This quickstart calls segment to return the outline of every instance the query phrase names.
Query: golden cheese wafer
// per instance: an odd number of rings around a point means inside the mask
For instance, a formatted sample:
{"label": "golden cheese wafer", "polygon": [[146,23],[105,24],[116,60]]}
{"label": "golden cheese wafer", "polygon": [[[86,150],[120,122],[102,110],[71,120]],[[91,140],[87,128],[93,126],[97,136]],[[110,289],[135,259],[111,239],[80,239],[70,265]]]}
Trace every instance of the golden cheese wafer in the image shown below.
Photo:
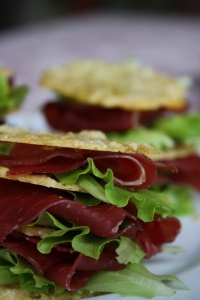
{"label": "golden cheese wafer", "polygon": [[153,70],[153,69],[142,66],[136,63],[109,63],[92,60],[80,60],[65,65],[52,68],[45,71],[42,76],[40,81],[41,85],[62,95],[84,104],[91,105],[97,105],[109,108],[121,108],[125,110],[153,110],[161,108],[176,109],[182,109],[185,105],[186,89],[176,80]]}
{"label": "golden cheese wafer", "polygon": [[49,133],[35,132],[30,132],[24,129],[20,128],[14,128],[3,124],[0,128],[0,141],[33,144],[48,146],[52,146],[70,148],[76,148],[90,150],[94,150],[115,152],[132,153],[139,152],[145,155],[150,157],[157,153],[157,150],[146,144],[126,143],[123,144],[118,142],[113,141],[109,141],[103,133],[99,131],[82,131],[79,133],[74,133],[70,132],[66,133],[48,132]]}

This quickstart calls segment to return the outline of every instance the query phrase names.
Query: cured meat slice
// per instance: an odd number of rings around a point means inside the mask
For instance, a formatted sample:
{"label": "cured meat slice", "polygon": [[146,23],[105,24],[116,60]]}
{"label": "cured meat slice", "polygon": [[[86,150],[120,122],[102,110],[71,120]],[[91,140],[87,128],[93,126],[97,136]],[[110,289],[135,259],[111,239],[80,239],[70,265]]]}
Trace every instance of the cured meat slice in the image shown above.
{"label": "cured meat slice", "polygon": [[69,101],[65,100],[57,101],[47,103],[43,108],[43,112],[48,122],[51,127],[57,130],[64,131],[69,131],[78,132],[82,130],[100,130],[107,133],[110,132],[120,132],[128,130],[142,125],[145,126],[149,125],[155,118],[160,117],[171,110],[163,109],[164,108],[153,110],[136,111],[131,111],[125,110],[118,108],[105,108],[100,106],[94,105],[87,105],[73,101]]}
{"label": "cured meat slice", "polygon": [[46,278],[67,289],[73,291],[79,290],[85,286],[89,277],[97,271],[102,270],[111,270],[115,271],[124,269],[126,265],[121,264],[117,261],[115,252],[107,250],[104,250],[100,256],[97,260],[86,256],[80,253],[72,254],[58,251],[55,249],[49,254],[42,255],[37,249],[36,245],[22,238],[18,238],[10,234],[4,242],[0,243],[1,246],[15,252],[15,253],[19,255],[28,261],[35,269],[39,274],[45,276]]}
{"label": "cured meat slice", "polygon": [[189,156],[184,158],[174,159],[172,163],[176,166],[178,170],[178,174],[170,174],[169,177],[171,181],[180,184],[187,184],[200,191],[200,156],[196,155],[191,155]]}
{"label": "cured meat slice", "polygon": [[[115,206],[108,204],[102,204],[95,207],[93,206],[85,206],[77,202],[71,201],[65,201],[54,206],[48,209],[50,213],[57,217],[71,221],[78,225],[83,226],[88,226],[93,233],[99,236],[114,238],[118,237],[120,235],[135,236],[136,231],[140,229],[141,227],[138,221],[135,216],[132,216],[122,208],[118,208]],[[124,224],[122,223],[126,221],[126,226],[119,227]]]}
{"label": "cured meat slice", "polygon": [[70,255],[63,252],[58,252],[53,249],[51,253],[43,255],[43,254],[38,251],[36,245],[26,240],[21,237],[18,237],[14,235],[10,235],[2,242],[0,242],[1,246],[10,250],[21,256],[31,263],[31,264],[37,271],[40,275],[44,275],[47,271],[56,265],[66,262],[66,263],[71,260],[71,256]]}
{"label": "cured meat slice", "polygon": [[54,267],[46,274],[47,278],[55,282],[60,285],[65,287],[69,290],[74,291],[78,289],[83,287],[87,282],[89,277],[97,271],[104,270],[109,270],[116,271],[124,269],[125,265],[118,262],[116,258],[116,254],[112,251],[104,250],[100,256],[98,260],[84,256],[83,254],[79,254],[75,261],[73,265],[67,267],[65,263]]}
{"label": "cured meat slice", "polygon": [[[152,247],[155,247],[157,253],[161,244],[172,241],[178,233],[180,229],[180,222],[174,218],[160,219],[146,223],[141,222],[133,215],[123,209],[107,204],[100,205],[95,207],[87,207],[77,202],[73,201],[67,193],[63,197],[63,193],[47,188],[5,179],[0,179],[0,207],[1,211],[0,222],[0,241],[3,242],[8,235],[18,228],[25,225],[34,220],[45,210],[49,211],[53,215],[81,226],[88,226],[93,234],[105,237],[116,238],[122,235],[128,236],[137,241],[148,256],[155,254],[155,251],[152,252]],[[127,207],[129,211],[136,211],[132,207]]]}
{"label": "cured meat slice", "polygon": [[5,166],[10,168],[7,174],[10,175],[33,173],[46,173],[50,174],[68,172],[76,169],[79,167],[87,167],[87,159],[88,157],[92,158],[96,166],[101,172],[105,173],[108,168],[112,168],[114,175],[114,180],[115,184],[127,188],[131,190],[136,188],[141,189],[147,188],[157,181],[157,169],[160,165],[147,157],[141,154],[136,153],[132,154],[126,154],[114,152],[84,150],[76,149],[53,147],[49,147],[37,145],[21,144],[15,144],[9,156],[3,155],[0,156],[0,165]]}
{"label": "cured meat slice", "polygon": [[176,218],[174,217],[170,217],[163,219],[158,216],[156,217],[154,221],[150,222],[143,223],[142,227],[143,229],[142,231],[138,231],[136,234],[135,241],[139,244],[141,248],[146,254],[145,258],[148,258],[152,256],[161,251],[161,246],[165,243],[172,243],[180,231],[181,229],[181,225],[180,221]]}
{"label": "cured meat slice", "polygon": [[44,106],[43,111],[50,125],[57,130],[78,132],[84,129],[91,130],[100,130],[104,132],[119,131],[123,131],[128,129],[134,126],[134,123],[137,124],[137,114],[133,116],[132,112],[116,108],[112,110],[98,106],[85,105],[68,101],[57,101],[48,103]]}
{"label": "cured meat slice", "polygon": [[[173,173],[167,172],[161,172],[159,175],[159,183],[162,184],[168,184],[173,183],[181,185],[185,184],[192,187],[193,188],[200,191],[200,179],[199,181],[200,175],[200,167],[199,169],[200,161],[200,157],[197,153],[192,155],[187,155],[189,156],[173,159],[171,162],[178,171]],[[168,162],[163,160],[162,162],[164,163]]]}
{"label": "cured meat slice", "polygon": [[[88,226],[93,233],[105,237],[116,237],[124,233],[130,236],[134,236],[136,231],[140,228],[140,226],[133,215],[133,217],[123,209],[108,204],[104,204],[99,206],[88,207],[78,202],[73,201],[72,197],[67,193],[62,193],[57,190],[47,188],[5,179],[0,179],[0,183],[1,187],[0,192],[0,208],[1,212],[0,219],[0,241],[3,241],[6,237],[9,234],[14,230],[29,223],[37,218],[45,210],[56,216],[60,217],[67,221],[75,222],[75,224],[82,226]],[[119,227],[125,222],[126,226],[122,228]]]}
{"label": "cured meat slice", "polygon": [[4,179],[0,179],[0,208],[1,212],[0,217],[0,241],[4,240],[6,236],[19,227],[27,224],[32,221],[39,216],[42,212],[46,210],[50,207],[65,200],[66,198],[61,198],[59,193],[53,192],[50,189],[39,186],[34,186],[30,184],[26,184],[16,181],[8,180]]}

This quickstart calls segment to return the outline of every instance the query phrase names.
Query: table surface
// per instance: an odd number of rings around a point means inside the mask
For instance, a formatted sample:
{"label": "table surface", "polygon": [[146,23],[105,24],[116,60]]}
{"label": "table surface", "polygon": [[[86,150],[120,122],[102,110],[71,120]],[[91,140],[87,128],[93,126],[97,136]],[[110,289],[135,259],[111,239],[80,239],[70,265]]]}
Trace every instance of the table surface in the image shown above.
{"label": "table surface", "polygon": [[52,66],[63,64],[75,59],[83,58],[96,59],[102,59],[112,61],[120,61],[131,57],[140,60],[143,64],[151,66],[158,70],[173,76],[190,76],[193,81],[193,85],[189,92],[188,97],[194,107],[200,107],[200,18],[183,16],[151,15],[117,14],[106,13],[102,14],[99,13],[95,14],[87,14],[79,16],[68,16],[64,19],[60,19],[42,23],[33,26],[26,26],[10,31],[0,32],[0,67],[8,67],[14,69],[16,73],[16,78],[18,82],[27,83],[31,88],[30,92],[27,99],[23,105],[22,109],[29,112],[40,107],[52,94],[40,86],[39,81],[41,74],[43,70]]}

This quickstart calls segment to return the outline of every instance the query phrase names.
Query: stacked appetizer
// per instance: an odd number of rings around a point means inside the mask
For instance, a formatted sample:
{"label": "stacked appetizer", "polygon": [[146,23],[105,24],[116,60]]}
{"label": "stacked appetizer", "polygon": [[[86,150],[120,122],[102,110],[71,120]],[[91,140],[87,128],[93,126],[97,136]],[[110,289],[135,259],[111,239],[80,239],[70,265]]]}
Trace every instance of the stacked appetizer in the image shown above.
{"label": "stacked appetizer", "polygon": [[173,205],[164,193],[150,188],[155,184],[159,185],[160,180],[165,173],[173,173],[178,170],[168,162],[159,162],[154,159],[159,153],[148,145],[131,143],[125,144],[108,140],[101,131],[83,131],[79,133],[35,133],[2,125],[0,129],[0,221],[1,225],[0,236],[0,286],[1,299],[30,299],[34,298],[47,299],[77,299],[105,293],[113,293],[151,298],[158,295],[169,296],[175,292],[168,284],[171,280],[180,283],[176,277],[169,275],[154,275],[144,267],[143,262],[162,251],[163,245],[174,242],[181,229],[180,221],[174,216],[175,210]]}
{"label": "stacked appetizer", "polygon": [[152,145],[161,152],[156,160],[172,162],[180,172],[171,174],[166,173],[159,187],[165,192],[171,195],[177,206],[177,211],[182,214],[191,213],[193,209],[193,189],[200,191],[200,158],[198,152],[200,141],[200,114],[189,110],[187,99],[187,86],[181,81],[162,74],[135,62],[109,63],[98,61],[74,61],[65,66],[52,68],[44,72],[41,78],[41,85],[55,92],[57,98],[46,103],[43,109],[46,118],[53,129],[64,131],[77,131],[85,129],[99,129],[106,133],[108,139],[118,141],[123,143],[134,142],[138,144],[145,143]]}

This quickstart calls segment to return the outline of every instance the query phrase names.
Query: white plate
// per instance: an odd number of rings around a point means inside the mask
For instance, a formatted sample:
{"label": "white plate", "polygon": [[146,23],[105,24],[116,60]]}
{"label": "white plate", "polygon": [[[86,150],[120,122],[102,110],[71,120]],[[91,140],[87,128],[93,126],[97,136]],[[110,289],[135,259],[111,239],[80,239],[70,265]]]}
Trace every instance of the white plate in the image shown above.
{"label": "white plate", "polygon": [[[177,293],[169,298],[173,300],[184,300],[189,299],[196,300],[200,299],[199,291],[200,277],[200,194],[195,194],[196,216],[181,218],[182,226],[182,231],[176,240],[172,245],[184,248],[184,252],[176,254],[159,254],[145,263],[146,267],[155,274],[173,274],[178,276],[188,288],[188,291],[184,290],[177,291]],[[7,123],[14,126],[19,126],[26,127],[30,130],[49,130],[49,127],[44,119],[43,115],[38,111],[34,111],[30,113],[19,112],[8,115],[6,119]],[[101,296],[89,299],[102,300],[141,300],[141,298],[135,297],[122,297],[118,295],[110,294],[109,295]],[[164,297],[157,297],[156,300],[167,299]]]}

